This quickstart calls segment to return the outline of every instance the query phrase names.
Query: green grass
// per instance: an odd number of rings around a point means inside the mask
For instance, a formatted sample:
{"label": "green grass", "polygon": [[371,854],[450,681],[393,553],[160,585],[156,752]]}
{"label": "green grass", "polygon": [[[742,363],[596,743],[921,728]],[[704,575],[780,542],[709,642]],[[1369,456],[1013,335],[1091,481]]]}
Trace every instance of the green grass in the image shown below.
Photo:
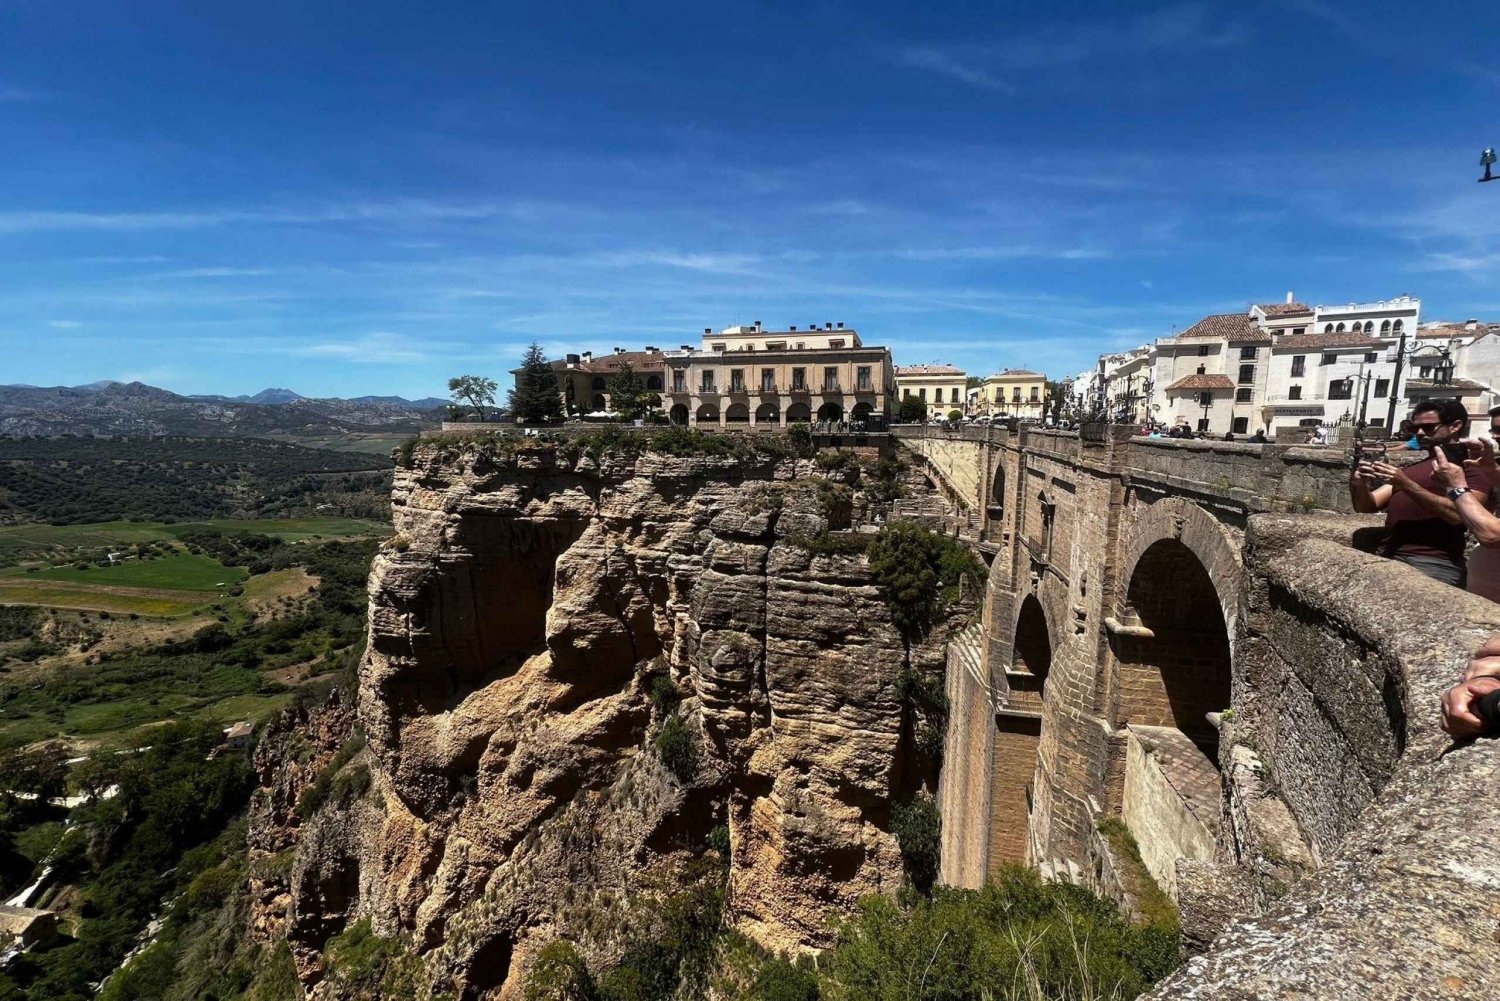
{"label": "green grass", "polygon": [[32,605],[53,608],[116,613],[158,617],[170,617],[188,614],[215,600],[215,596],[204,592],[186,590],[109,588],[100,585],[39,579],[40,574],[34,574],[0,576],[0,604]]}
{"label": "green grass", "polygon": [[231,587],[249,578],[245,567],[226,567],[210,557],[179,551],[151,560],[131,559],[109,566],[84,569],[71,566],[48,568],[26,575],[37,579],[62,581],[77,584],[112,587],[163,588],[182,591],[221,591],[220,584]]}
{"label": "green grass", "polygon": [[173,541],[185,533],[211,528],[229,533],[247,531],[273,536],[289,542],[299,542],[314,538],[341,538],[390,535],[390,524],[362,519],[338,517],[312,517],[289,519],[218,519],[196,522],[167,523],[146,521],[120,521],[75,525],[31,524],[0,526],[0,564],[64,550],[121,547],[141,542]]}

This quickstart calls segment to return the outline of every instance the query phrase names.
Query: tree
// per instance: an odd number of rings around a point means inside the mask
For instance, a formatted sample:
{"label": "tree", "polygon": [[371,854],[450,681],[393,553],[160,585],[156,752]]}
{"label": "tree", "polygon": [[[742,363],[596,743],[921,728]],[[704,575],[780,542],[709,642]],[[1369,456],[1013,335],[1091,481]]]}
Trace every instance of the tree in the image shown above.
{"label": "tree", "polygon": [[956,423],[962,419],[963,415],[961,411],[955,408],[950,410],[947,415],[947,419],[952,423]]}
{"label": "tree", "polygon": [[907,395],[901,402],[898,412],[898,417],[902,423],[922,423],[926,420],[927,408],[925,402]]}
{"label": "tree", "polygon": [[543,353],[539,345],[533,342],[525,353],[515,387],[509,393],[509,406],[518,422],[532,424],[561,420],[565,417],[557,375]]}
{"label": "tree", "polygon": [[1061,419],[1063,406],[1066,401],[1066,396],[1063,385],[1059,382],[1047,380],[1045,384],[1046,401],[1043,413],[1056,421]]}
{"label": "tree", "polygon": [[485,406],[494,404],[497,385],[495,381],[479,375],[462,375],[449,379],[448,386],[451,396],[457,401],[467,402],[477,410],[481,421],[485,420]]}
{"label": "tree", "polygon": [[641,419],[650,409],[649,397],[653,395],[645,389],[644,385],[628,362],[622,362],[619,369],[609,383],[611,408],[627,420]]}

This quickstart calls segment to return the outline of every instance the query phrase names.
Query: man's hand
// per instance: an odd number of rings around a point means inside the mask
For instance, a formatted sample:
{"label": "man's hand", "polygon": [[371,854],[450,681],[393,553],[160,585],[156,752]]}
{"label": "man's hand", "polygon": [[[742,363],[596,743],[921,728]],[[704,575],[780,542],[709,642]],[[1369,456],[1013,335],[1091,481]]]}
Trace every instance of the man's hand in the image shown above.
{"label": "man's hand", "polygon": [[1401,490],[1411,490],[1420,489],[1415,482],[1406,474],[1402,468],[1381,462],[1361,463],[1360,469],[1369,468],[1371,477],[1388,481],[1393,488]]}
{"label": "man's hand", "polygon": [[1478,736],[1487,730],[1488,723],[1473,711],[1479,699],[1489,693],[1500,689],[1500,677],[1485,675],[1463,681],[1449,689],[1442,697],[1442,729],[1453,737],[1461,739]]}
{"label": "man's hand", "polygon": [[1460,488],[1467,487],[1467,481],[1464,466],[1449,462],[1441,447],[1433,451],[1434,470],[1433,477],[1435,482],[1447,488]]}
{"label": "man's hand", "polygon": [[1482,677],[1500,678],[1500,632],[1493,635],[1478,648],[1468,663],[1462,676],[1462,680],[1467,681]]}

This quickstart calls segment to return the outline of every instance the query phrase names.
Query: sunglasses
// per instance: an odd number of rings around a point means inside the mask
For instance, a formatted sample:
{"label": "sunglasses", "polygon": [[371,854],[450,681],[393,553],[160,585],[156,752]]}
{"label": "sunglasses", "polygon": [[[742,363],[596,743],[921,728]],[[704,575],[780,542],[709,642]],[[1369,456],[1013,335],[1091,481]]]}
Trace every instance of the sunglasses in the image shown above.
{"label": "sunglasses", "polygon": [[1437,429],[1444,426],[1442,422],[1426,423],[1414,424],[1412,427],[1413,433],[1420,434],[1431,434]]}

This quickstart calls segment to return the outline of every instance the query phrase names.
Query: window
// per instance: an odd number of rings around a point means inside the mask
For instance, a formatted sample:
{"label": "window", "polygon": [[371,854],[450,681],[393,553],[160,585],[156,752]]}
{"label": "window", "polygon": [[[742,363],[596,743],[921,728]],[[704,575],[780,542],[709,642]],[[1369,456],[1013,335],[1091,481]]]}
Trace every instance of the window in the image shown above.
{"label": "window", "polygon": [[1344,332],[1346,329],[1346,325],[1342,322],[1338,322],[1335,328],[1335,332]]}
{"label": "window", "polygon": [[1392,328],[1393,332],[1400,333],[1403,329],[1403,321],[1400,319],[1395,320]]}
{"label": "window", "polygon": [[726,345],[723,343],[717,343],[712,346],[712,350],[721,352],[726,350]]}
{"label": "window", "polygon": [[680,393],[685,392],[685,372],[681,370],[673,370],[673,392]]}
{"label": "window", "polygon": [[1248,432],[1248,417],[1238,417],[1233,419],[1232,430],[1233,434],[1244,434]]}
{"label": "window", "polygon": [[701,381],[701,392],[713,392],[715,387],[714,382],[714,371],[706,370],[702,372]]}
{"label": "window", "polygon": [[1389,395],[1390,383],[1390,379],[1377,379],[1374,384],[1374,394],[1377,398]]}
{"label": "window", "polygon": [[1245,346],[1240,349],[1240,360],[1254,360],[1257,356],[1257,348],[1253,346]]}
{"label": "window", "polygon": [[1306,327],[1298,327],[1292,330],[1292,335],[1300,335],[1304,334]]}
{"label": "window", "polygon": [[1013,388],[1012,402],[1017,403],[1021,402],[1022,398],[1021,388],[1018,386]]}
{"label": "window", "polygon": [[1209,420],[1206,418],[1200,418],[1197,423],[1196,431],[1207,433],[1209,429]]}
{"label": "window", "polygon": [[1366,321],[1363,327],[1363,332],[1367,334],[1373,333],[1374,327],[1373,321]]}
{"label": "window", "polygon": [[1329,352],[1321,355],[1320,365],[1325,366],[1334,364],[1337,359],[1336,353]]}
{"label": "window", "polygon": [[744,369],[731,369],[731,383],[730,387],[732,393],[742,393],[745,391],[744,374]]}
{"label": "window", "polygon": [[765,368],[761,370],[761,386],[762,392],[773,392],[775,389],[775,376],[774,369]]}
{"label": "window", "polygon": [[1209,353],[1209,347],[1206,343],[1198,346],[1198,357],[1206,357]]}
{"label": "window", "polygon": [[[871,370],[869,366],[862,366],[857,368],[857,387],[858,391],[867,392],[872,389],[871,378]],[[940,403],[941,389],[938,389],[934,391]]]}
{"label": "window", "polygon": [[1363,357],[1364,363],[1375,363],[1377,360],[1377,352],[1366,352]]}
{"label": "window", "polygon": [[1419,378],[1428,379],[1432,377],[1433,367],[1423,366],[1419,368]]}
{"label": "window", "polygon": [[595,391],[604,391],[606,388],[606,382],[603,377],[595,376],[591,382],[591,389]]}
{"label": "window", "polygon": [[829,342],[829,348],[843,348],[846,342],[842,339],[831,339]]}
{"label": "window", "polygon": [[1385,418],[1373,418],[1369,421],[1369,425],[1374,428],[1385,427]]}
{"label": "window", "polygon": [[836,367],[825,367],[823,370],[823,387],[824,391],[836,391],[839,387]]}
{"label": "window", "polygon": [[1211,406],[1212,402],[1212,396],[1211,392],[1205,391],[1198,394],[1198,405],[1204,407]]}
{"label": "window", "polygon": [[1029,402],[1034,404],[1039,402],[1039,391],[1036,387],[1032,387],[1030,393]]}
{"label": "window", "polygon": [[960,403],[960,391],[956,386],[950,390],[950,402],[955,403]]}
{"label": "window", "polygon": [[1298,355],[1292,357],[1291,374],[1292,377],[1302,377],[1305,373],[1305,365],[1306,357],[1302,355]]}
{"label": "window", "polygon": [[1327,399],[1332,400],[1347,400],[1351,398],[1351,380],[1341,379],[1330,380],[1328,387]]}
{"label": "window", "polygon": [[1251,402],[1252,396],[1252,389],[1248,387],[1243,387],[1236,390],[1236,395],[1235,399],[1237,403],[1247,403]]}
{"label": "window", "polygon": [[662,381],[660,377],[655,375],[649,375],[646,380],[646,389],[649,391],[659,392],[662,388]]}
{"label": "window", "polygon": [[1380,328],[1380,332],[1384,334],[1391,332],[1391,321],[1388,319],[1383,321]]}
{"label": "window", "polygon": [[1334,327],[1332,323],[1327,323],[1325,326],[1325,333],[1330,333],[1334,332]]}
{"label": "window", "polygon": [[1254,383],[1255,365],[1243,365],[1239,366],[1238,381],[1241,384]]}
{"label": "window", "polygon": [[919,399],[925,402],[927,398],[926,388],[919,388],[918,392],[919,394]]}
{"label": "window", "polygon": [[1291,400],[1302,400],[1302,387],[1299,385],[1294,385],[1289,388],[1288,398]]}
{"label": "window", "polygon": [[1200,364],[1196,370],[1196,374],[1201,375],[1206,374],[1206,367]]}
{"label": "window", "polygon": [[805,368],[792,368],[792,390],[806,390]]}

